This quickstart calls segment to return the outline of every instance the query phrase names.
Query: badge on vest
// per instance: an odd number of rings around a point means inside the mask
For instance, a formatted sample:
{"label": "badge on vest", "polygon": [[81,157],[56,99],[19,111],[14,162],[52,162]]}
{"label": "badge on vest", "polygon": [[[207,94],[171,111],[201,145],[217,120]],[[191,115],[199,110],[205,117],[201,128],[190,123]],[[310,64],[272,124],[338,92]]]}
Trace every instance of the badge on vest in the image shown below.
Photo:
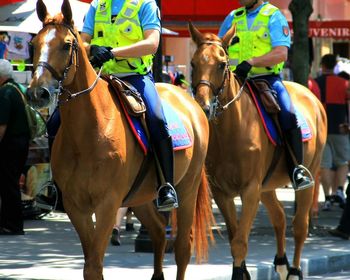
{"label": "badge on vest", "polygon": [[123,31],[123,32],[127,34],[132,33],[133,29],[131,24],[127,26]]}
{"label": "badge on vest", "polygon": [[106,4],[107,3],[103,2],[101,3],[100,4],[100,8],[99,8],[101,13],[107,14],[106,13]]}

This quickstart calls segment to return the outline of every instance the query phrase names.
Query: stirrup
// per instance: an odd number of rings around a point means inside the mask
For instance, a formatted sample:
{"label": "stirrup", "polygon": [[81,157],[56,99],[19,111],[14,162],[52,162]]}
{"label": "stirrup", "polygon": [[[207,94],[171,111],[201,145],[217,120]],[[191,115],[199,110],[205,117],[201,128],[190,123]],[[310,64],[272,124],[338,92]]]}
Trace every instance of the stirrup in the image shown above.
{"label": "stirrup", "polygon": [[[178,200],[176,191],[174,187],[169,183],[165,183],[158,188],[157,194],[156,205],[158,209],[158,211],[163,212],[170,211],[175,208],[178,208]],[[168,201],[165,199],[161,204],[160,201],[160,193],[163,188],[169,188],[172,196],[171,199],[173,201]]]}
{"label": "stirrup", "polygon": [[[300,164],[294,168],[292,177],[293,179],[292,184],[295,191],[298,191],[306,189],[311,187],[314,186],[314,180],[312,175],[308,169],[304,166]],[[300,184],[297,184],[296,180],[297,172],[302,172],[302,175],[306,180]],[[306,176],[305,174],[306,172]]]}

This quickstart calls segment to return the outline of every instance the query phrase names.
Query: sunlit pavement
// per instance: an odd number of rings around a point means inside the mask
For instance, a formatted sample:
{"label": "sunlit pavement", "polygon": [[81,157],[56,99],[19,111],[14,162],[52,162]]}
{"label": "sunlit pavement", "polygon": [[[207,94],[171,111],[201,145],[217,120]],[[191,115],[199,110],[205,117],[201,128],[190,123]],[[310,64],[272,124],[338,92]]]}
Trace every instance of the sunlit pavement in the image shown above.
{"label": "sunlit pavement", "polygon": [[[26,236],[0,236],[0,279],[58,279],[63,280],[82,279],[83,257],[79,239],[65,213],[55,212],[41,220],[25,220],[25,226]],[[350,269],[350,242],[328,235],[327,230],[337,225],[342,211],[338,206],[334,205],[331,211],[327,212],[320,211],[316,226],[311,235],[306,242],[303,254],[302,264],[304,279],[320,279],[317,275]],[[123,226],[121,239],[122,245],[118,247],[109,246],[105,256],[104,273],[104,279],[152,279],[153,253],[134,253],[135,240],[140,224],[134,219],[136,232],[126,232]],[[279,279],[273,269],[272,263],[275,253],[275,243],[272,229],[268,220],[266,210],[261,205],[253,227],[249,243],[249,254],[246,260],[252,279]],[[231,279],[232,267],[232,259],[222,218],[214,206],[214,211],[218,226],[221,230],[221,235],[215,230],[216,244],[210,247],[209,260],[202,264],[196,264],[193,256],[185,278],[198,280],[205,279]],[[293,239],[290,225],[294,209],[294,193],[291,188],[278,190],[278,195],[285,207],[288,222],[287,235],[287,255],[291,263],[293,252]],[[175,279],[176,267],[173,254],[169,253],[165,255],[164,266],[165,279]],[[237,198],[238,212],[240,208],[240,202]],[[320,195],[320,203],[322,203],[322,195]]]}

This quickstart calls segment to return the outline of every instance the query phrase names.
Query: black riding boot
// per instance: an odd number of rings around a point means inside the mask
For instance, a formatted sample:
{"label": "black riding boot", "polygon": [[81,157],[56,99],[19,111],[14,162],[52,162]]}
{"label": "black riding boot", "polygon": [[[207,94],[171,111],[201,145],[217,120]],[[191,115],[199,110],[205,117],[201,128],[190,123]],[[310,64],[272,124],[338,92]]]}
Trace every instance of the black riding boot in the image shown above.
{"label": "black riding boot", "polygon": [[314,184],[311,174],[306,167],[302,165],[303,161],[303,145],[301,132],[300,128],[295,128],[285,132],[286,139],[292,151],[295,161],[292,159],[292,155],[290,155],[291,150],[290,152],[287,148],[287,162],[289,175],[291,179],[293,187],[296,191],[308,188],[313,186]]}
{"label": "black riding boot", "polygon": [[174,184],[173,180],[174,166],[174,157],[173,152],[172,139],[170,135],[167,139],[164,139],[156,143],[154,147],[156,152],[157,157],[159,161],[160,167],[164,177],[165,183],[158,188],[158,193],[157,206],[159,211],[169,211],[174,208],[178,208],[178,203],[177,196],[176,192],[173,186]]}

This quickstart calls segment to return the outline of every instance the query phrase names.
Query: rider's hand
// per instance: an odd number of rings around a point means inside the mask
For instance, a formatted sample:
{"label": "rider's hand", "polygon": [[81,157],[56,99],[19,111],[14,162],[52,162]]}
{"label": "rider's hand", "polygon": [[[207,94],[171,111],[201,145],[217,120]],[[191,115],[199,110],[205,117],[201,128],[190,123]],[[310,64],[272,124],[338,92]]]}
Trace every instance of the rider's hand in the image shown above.
{"label": "rider's hand", "polygon": [[236,70],[235,68],[234,73],[240,78],[245,80],[248,75],[248,74],[252,67],[252,65],[246,61],[242,61],[241,63],[237,65]]}
{"label": "rider's hand", "polygon": [[111,59],[114,59],[114,56],[112,52],[111,53],[112,48],[103,46],[91,45],[90,48],[90,54],[92,57],[91,61],[94,67],[101,67],[103,64]]}

